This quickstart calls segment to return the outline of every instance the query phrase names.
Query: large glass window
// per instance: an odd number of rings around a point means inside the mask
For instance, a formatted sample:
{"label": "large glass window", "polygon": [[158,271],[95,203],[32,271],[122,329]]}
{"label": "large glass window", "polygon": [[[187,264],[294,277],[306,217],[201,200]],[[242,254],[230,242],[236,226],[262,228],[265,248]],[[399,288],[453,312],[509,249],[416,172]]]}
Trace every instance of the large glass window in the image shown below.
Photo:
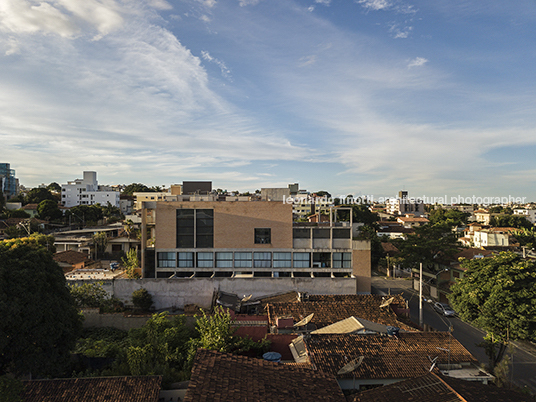
{"label": "large glass window", "polygon": [[270,244],[271,242],[271,229],[269,228],[255,228],[255,244]]}
{"label": "large glass window", "polygon": [[211,268],[214,266],[213,261],[213,253],[211,252],[200,252],[198,253],[197,254],[197,267],[202,268]]}
{"label": "large glass window", "polygon": [[216,252],[216,267],[221,268],[232,268],[233,266],[233,253],[231,252]]}
{"label": "large glass window", "polygon": [[174,267],[176,266],[175,259],[175,253],[173,252],[158,252],[157,255],[157,266],[160,268],[165,268]]}
{"label": "large glass window", "polygon": [[177,243],[177,248],[191,248],[195,247],[194,242],[194,209],[177,209],[176,211],[177,225],[176,223]]}
{"label": "large glass window", "polygon": [[322,238],[327,239],[331,238],[330,237],[330,229],[318,228],[314,228],[313,231],[313,238],[318,239]]}
{"label": "large glass window", "polygon": [[293,238],[298,239],[309,239],[311,236],[311,230],[307,228],[294,228],[293,231]]}
{"label": "large glass window", "polygon": [[276,268],[289,268],[292,266],[291,263],[291,253],[289,252],[274,252],[273,255],[273,267]]}
{"label": "large glass window", "polygon": [[351,237],[351,231],[350,229],[342,228],[336,228],[334,229],[333,230],[333,238],[336,239],[350,239]]}
{"label": "large glass window", "polygon": [[236,268],[251,268],[252,266],[252,253],[250,252],[235,252],[234,259],[234,263]]}
{"label": "large glass window", "polygon": [[271,252],[254,252],[254,267],[257,268],[271,268],[272,264],[271,263]]}
{"label": "large glass window", "polygon": [[316,253],[313,253],[313,267],[327,268],[331,267],[331,253],[318,252],[314,252]]}
{"label": "large glass window", "polygon": [[186,268],[193,267],[194,265],[194,253],[192,252],[179,252],[178,254],[177,252],[178,258],[178,267],[181,268]]}
{"label": "large glass window", "polygon": [[196,212],[196,248],[213,248],[213,209],[197,209]]}
{"label": "large glass window", "polygon": [[310,266],[310,253],[306,253],[297,252],[293,253],[294,267],[297,268],[309,268]]}
{"label": "large glass window", "polygon": [[351,253],[349,252],[334,252],[333,255],[333,267],[336,268],[351,268]]}

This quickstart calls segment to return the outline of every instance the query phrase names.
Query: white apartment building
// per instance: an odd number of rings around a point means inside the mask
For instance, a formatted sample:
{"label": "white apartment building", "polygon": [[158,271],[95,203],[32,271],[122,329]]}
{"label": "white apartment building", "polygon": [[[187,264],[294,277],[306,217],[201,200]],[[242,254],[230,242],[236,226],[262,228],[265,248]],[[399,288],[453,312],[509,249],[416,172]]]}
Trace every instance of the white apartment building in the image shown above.
{"label": "white apartment building", "polygon": [[97,180],[97,173],[92,171],[83,171],[83,179],[77,179],[66,184],[62,184],[61,199],[62,206],[69,208],[81,205],[94,205],[99,204],[105,206],[109,203],[113,206],[118,207],[120,206],[120,194],[118,191],[114,191],[109,187],[99,186]]}
{"label": "white apartment building", "polygon": [[514,215],[520,215],[524,216],[527,220],[533,224],[536,224],[536,210],[522,209],[516,209],[513,211]]}

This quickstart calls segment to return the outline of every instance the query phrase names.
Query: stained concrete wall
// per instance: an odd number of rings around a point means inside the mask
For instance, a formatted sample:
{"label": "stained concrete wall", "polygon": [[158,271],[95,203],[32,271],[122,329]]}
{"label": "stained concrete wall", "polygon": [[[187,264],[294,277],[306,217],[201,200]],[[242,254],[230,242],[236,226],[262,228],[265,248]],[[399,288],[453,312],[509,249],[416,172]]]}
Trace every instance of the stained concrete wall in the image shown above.
{"label": "stained concrete wall", "polygon": [[[131,304],[131,296],[134,291],[143,287],[152,295],[155,309],[175,308],[181,309],[188,304],[195,304],[204,308],[210,308],[215,291],[222,291],[236,294],[240,296],[253,294],[253,297],[257,297],[290,291],[307,292],[313,294],[356,294],[357,282],[356,278],[190,278],[186,279],[141,279],[137,280],[119,279],[102,282],[104,289],[128,305]],[[68,281],[73,284],[81,281]]]}

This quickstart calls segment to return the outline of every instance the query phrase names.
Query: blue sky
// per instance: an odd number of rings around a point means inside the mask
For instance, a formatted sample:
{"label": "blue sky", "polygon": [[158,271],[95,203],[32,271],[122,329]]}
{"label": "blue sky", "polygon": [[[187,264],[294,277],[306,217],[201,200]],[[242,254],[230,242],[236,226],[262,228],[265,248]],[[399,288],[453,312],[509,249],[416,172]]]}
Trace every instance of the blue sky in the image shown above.
{"label": "blue sky", "polygon": [[149,185],[167,185],[185,180],[212,180],[215,187],[244,191],[267,187],[281,187],[296,182],[309,191],[328,190],[333,194],[390,196],[405,188],[412,196],[514,196],[536,201],[536,79],[536,6],[533,1],[395,0],[41,0],[3,0],[0,11],[0,162],[10,162],[24,186],[66,181],[81,177],[84,170],[96,170],[100,184],[142,182]]}

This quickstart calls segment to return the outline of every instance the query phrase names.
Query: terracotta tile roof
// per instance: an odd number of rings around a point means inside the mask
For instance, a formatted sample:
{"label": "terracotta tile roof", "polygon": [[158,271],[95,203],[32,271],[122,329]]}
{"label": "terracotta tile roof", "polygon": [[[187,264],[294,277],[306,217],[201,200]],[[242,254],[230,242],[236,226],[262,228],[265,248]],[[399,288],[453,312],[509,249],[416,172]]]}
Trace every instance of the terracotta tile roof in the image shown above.
{"label": "terracotta tile roof", "polygon": [[82,252],[78,252],[73,250],[66,250],[68,251],[59,252],[53,255],[53,259],[58,262],[69,264],[77,264],[82,262],[89,261],[88,255]]}
{"label": "terracotta tile roof", "polygon": [[345,398],[334,376],[317,371],[310,370],[300,366],[273,363],[258,359],[206,350],[198,349],[195,359],[191,377],[184,401],[188,402],[197,401],[253,401],[257,402],[303,400],[345,401]]}
{"label": "terracotta tile roof", "polygon": [[426,218],[422,217],[400,217],[396,218],[400,221],[405,222],[420,222],[427,223],[430,221]]}
{"label": "terracotta tile roof", "polygon": [[124,377],[104,377],[40,380],[24,381],[25,389],[23,396],[24,402],[107,402],[111,401],[118,402],[145,402],[158,401],[161,388],[161,376],[126,376]]}
{"label": "terracotta tile roof", "polygon": [[493,385],[485,385],[479,382],[460,380],[434,373],[429,373],[421,377],[414,378],[362,392],[346,399],[350,402],[373,402],[396,401],[403,402],[408,401],[431,402],[522,402],[534,401],[534,397],[517,392],[510,389],[500,388]]}
{"label": "terracotta tile roof", "polygon": [[23,210],[37,210],[38,206],[39,205],[35,203],[33,204],[28,204],[22,207]]}
{"label": "terracotta tile roof", "polygon": [[388,254],[389,256],[393,256],[399,253],[400,252],[398,248],[394,245],[392,243],[386,242],[382,242],[381,245],[384,253]]}
{"label": "terracotta tile roof", "polygon": [[[335,323],[351,317],[360,318],[377,323],[391,326],[395,326],[407,331],[415,331],[415,329],[399,321],[395,313],[388,307],[380,308],[381,303],[385,300],[385,297],[378,295],[308,295],[308,300],[296,303],[276,303],[268,304],[266,308],[270,325],[277,325],[277,317],[288,317],[292,316],[295,322],[299,321],[312,313],[315,313],[310,323],[318,329]],[[399,306],[405,308],[405,302],[401,295],[396,295],[392,304],[393,307]]]}
{"label": "terracotta tile roof", "polygon": [[[453,337],[449,338],[449,334],[445,332],[414,332],[412,333],[400,333],[398,337],[375,335],[338,334],[334,335],[310,335],[309,339],[304,339],[310,362],[319,370],[335,375],[347,362],[360,356],[364,356],[363,362],[354,372],[357,378],[376,379],[411,378],[427,374],[432,364],[429,357],[433,358],[438,357],[437,364],[447,364],[449,360],[448,348],[450,344],[450,364],[472,363],[478,364],[477,360]],[[353,378],[351,373],[347,373],[337,377],[346,378]]]}
{"label": "terracotta tile roof", "polygon": [[472,259],[476,256],[481,255],[485,257],[491,257],[493,254],[493,252],[489,250],[485,250],[476,248],[467,248],[462,250],[458,253],[453,256],[453,257],[456,261],[460,258]]}

